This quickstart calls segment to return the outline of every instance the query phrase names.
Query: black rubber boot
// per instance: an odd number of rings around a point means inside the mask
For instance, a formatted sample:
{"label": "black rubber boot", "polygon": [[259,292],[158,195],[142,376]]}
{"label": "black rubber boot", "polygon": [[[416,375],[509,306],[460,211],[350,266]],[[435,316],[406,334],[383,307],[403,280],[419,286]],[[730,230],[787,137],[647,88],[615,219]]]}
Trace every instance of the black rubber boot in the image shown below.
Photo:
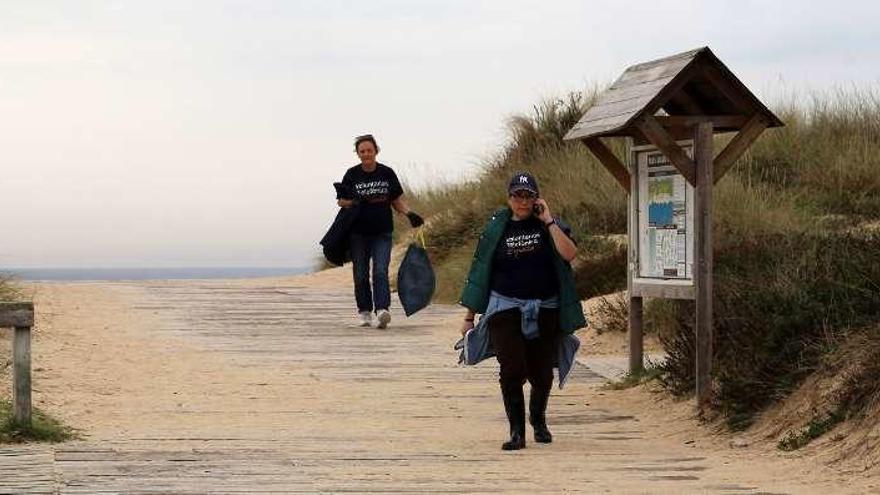
{"label": "black rubber boot", "polygon": [[502,444],[502,450],[517,450],[525,448],[525,407],[523,391],[521,386],[507,389],[502,389],[504,404],[510,426],[510,439]]}
{"label": "black rubber boot", "polygon": [[552,443],[552,435],[547,426],[546,421],[546,410],[550,393],[550,389],[537,389],[533,387],[530,394],[529,412],[530,414],[530,422],[533,427],[535,441],[539,443]]}

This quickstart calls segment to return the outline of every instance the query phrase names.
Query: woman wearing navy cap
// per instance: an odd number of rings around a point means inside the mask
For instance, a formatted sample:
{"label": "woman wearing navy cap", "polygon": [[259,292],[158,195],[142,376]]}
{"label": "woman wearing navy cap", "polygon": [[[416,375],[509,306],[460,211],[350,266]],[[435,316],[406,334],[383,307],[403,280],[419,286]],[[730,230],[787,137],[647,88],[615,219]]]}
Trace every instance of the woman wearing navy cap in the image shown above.
{"label": "woman wearing navy cap", "polygon": [[[525,172],[514,175],[508,186],[508,207],[495,212],[482,233],[460,302],[467,310],[462,327],[464,350],[462,355],[465,363],[474,364],[494,353],[500,365],[500,386],[510,429],[510,439],[502,444],[502,450],[517,450],[525,447],[525,405],[523,386],[527,380],[531,386],[529,413],[536,443],[551,443],[552,437],[546,423],[546,410],[553,379],[554,362],[559,364],[561,387],[570,369],[578,344],[572,333],[586,325],[570,265],[577,252],[577,246],[570,236],[570,229],[560,220],[553,217],[546,201],[540,198],[538,184],[531,174]],[[478,325],[474,328],[474,315],[482,314]]]}

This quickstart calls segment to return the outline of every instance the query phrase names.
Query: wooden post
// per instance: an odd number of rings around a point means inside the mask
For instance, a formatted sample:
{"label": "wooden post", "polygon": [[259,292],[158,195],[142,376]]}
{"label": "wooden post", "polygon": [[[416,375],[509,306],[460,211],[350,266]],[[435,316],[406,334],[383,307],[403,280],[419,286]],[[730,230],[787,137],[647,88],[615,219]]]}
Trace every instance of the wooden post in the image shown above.
{"label": "wooden post", "polygon": [[635,375],[639,374],[644,370],[643,351],[643,297],[629,297],[630,304],[629,307],[629,371],[631,375]]}
{"label": "wooden post", "polygon": [[638,165],[632,152],[632,143],[630,139],[627,148],[631,166],[628,174],[629,190],[629,200],[630,206],[627,218],[628,244],[628,260],[627,275],[629,302],[629,374],[638,376],[643,370],[643,300],[641,296],[635,296],[633,290],[633,278],[637,276],[638,244],[638,223],[637,219],[638,201]]}
{"label": "wooden post", "polygon": [[0,302],[0,328],[14,328],[13,351],[13,406],[14,420],[19,424],[30,427],[32,418],[31,369],[31,328],[34,323],[34,315],[33,304],[29,302]]}
{"label": "wooden post", "polygon": [[713,124],[709,122],[702,122],[696,125],[694,144],[694,159],[696,167],[695,211],[696,249],[696,268],[695,272],[696,298],[696,393],[699,409],[706,407],[711,399],[711,382],[713,323],[713,313],[712,309],[713,291],[712,269],[713,265],[712,250],[712,221],[713,169]]}
{"label": "wooden post", "polygon": [[32,410],[31,383],[31,327],[15,327],[14,332],[13,369],[13,404],[15,421],[20,425],[31,426]]}

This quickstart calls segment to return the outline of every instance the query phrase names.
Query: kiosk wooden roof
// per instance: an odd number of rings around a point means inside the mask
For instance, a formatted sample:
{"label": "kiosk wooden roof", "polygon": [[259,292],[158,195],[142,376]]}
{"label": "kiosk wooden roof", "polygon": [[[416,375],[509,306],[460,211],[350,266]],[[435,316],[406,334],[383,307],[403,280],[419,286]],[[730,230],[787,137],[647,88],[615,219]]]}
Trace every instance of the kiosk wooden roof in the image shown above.
{"label": "kiosk wooden roof", "polygon": [[598,138],[605,137],[631,137],[638,143],[651,143],[661,149],[693,185],[695,176],[692,161],[676,146],[675,141],[692,137],[694,125],[700,122],[712,122],[715,133],[740,131],[728,147],[715,158],[715,182],[719,179],[729,167],[766,128],[784,125],[706,46],[675,55],[631,66],[605,91],[567,134],[564,140],[583,140],[628,191],[630,186],[628,174],[619,162],[609,164],[611,153]]}

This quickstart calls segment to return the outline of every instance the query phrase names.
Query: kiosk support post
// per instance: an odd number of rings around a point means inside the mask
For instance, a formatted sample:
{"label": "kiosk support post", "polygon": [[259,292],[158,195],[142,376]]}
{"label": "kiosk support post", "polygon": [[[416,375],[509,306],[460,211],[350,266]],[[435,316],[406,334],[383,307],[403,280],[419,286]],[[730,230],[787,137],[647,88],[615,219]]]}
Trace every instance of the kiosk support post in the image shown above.
{"label": "kiosk support post", "polygon": [[698,406],[702,409],[711,399],[711,372],[713,328],[712,323],[713,319],[712,300],[713,289],[712,268],[713,264],[712,253],[712,219],[713,167],[713,122],[701,122],[695,127],[694,152],[697,180],[695,191],[696,225],[696,317],[696,391]]}
{"label": "kiosk support post", "polygon": [[642,297],[631,297],[629,299],[629,371],[631,375],[636,375],[640,373],[644,370],[643,357],[643,301]]}

